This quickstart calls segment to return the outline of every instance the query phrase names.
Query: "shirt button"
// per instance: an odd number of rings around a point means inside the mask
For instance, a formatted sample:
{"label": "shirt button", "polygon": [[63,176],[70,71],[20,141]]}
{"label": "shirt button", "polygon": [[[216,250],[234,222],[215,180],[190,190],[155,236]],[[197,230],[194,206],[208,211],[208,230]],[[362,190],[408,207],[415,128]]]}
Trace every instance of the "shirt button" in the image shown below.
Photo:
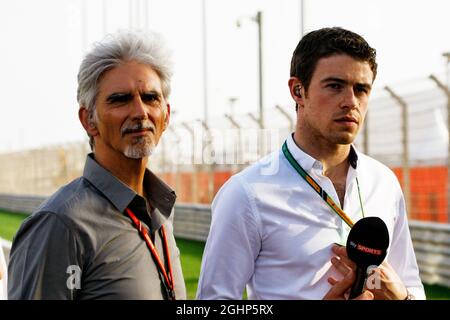
{"label": "shirt button", "polygon": [[320,162],[316,161],[315,161],[313,165],[314,170],[315,169],[320,169],[321,171],[322,167],[322,164]]}

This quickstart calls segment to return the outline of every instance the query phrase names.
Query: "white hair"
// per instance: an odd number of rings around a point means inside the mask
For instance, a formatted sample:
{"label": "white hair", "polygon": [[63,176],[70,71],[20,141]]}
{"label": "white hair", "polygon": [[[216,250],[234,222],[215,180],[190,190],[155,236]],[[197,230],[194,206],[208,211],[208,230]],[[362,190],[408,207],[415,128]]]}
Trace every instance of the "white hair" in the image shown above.
{"label": "white hair", "polygon": [[[123,30],[117,32],[106,36],[102,41],[94,43],[93,47],[85,56],[80,66],[78,74],[78,82],[77,99],[80,107],[85,107],[88,111],[90,121],[97,122],[97,116],[95,103],[98,93],[100,79],[105,72],[112,69],[125,62],[134,61],[150,66],[156,72],[160,78],[162,87],[162,94],[167,99],[170,94],[170,82],[172,75],[172,68],[171,53],[161,35],[155,32]],[[93,146],[93,140],[90,136],[90,142],[92,148]]]}

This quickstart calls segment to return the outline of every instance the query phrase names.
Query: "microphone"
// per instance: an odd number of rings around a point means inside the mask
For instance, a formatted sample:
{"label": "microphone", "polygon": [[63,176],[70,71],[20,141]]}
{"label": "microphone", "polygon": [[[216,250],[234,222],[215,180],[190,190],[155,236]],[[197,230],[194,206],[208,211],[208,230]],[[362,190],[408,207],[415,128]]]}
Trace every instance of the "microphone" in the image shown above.
{"label": "microphone", "polygon": [[347,240],[346,248],[348,257],[357,264],[356,275],[356,279],[351,289],[349,299],[354,299],[362,293],[367,276],[367,270],[369,266],[378,266],[382,263],[386,256],[389,243],[389,235],[387,227],[383,220],[378,217],[368,217],[360,219],[356,222],[350,231]]}

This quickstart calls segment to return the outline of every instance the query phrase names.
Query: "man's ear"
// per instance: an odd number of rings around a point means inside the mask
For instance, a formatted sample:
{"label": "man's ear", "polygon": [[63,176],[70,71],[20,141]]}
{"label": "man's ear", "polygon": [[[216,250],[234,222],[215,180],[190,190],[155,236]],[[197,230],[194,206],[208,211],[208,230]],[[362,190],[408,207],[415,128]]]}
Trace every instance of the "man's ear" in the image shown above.
{"label": "man's ear", "polygon": [[79,109],[78,113],[79,119],[82,125],[86,131],[88,135],[88,136],[92,137],[97,136],[99,132],[98,131],[97,127],[94,121],[89,115],[89,113],[86,107],[81,106]]}
{"label": "man's ear", "polygon": [[290,77],[288,84],[290,90],[291,96],[298,106],[303,106],[304,104],[305,89],[303,86],[301,81],[296,77]]}
{"label": "man's ear", "polygon": [[170,118],[170,114],[171,108],[169,103],[167,103],[167,110],[164,121],[164,125],[163,130],[166,130],[169,124]]}

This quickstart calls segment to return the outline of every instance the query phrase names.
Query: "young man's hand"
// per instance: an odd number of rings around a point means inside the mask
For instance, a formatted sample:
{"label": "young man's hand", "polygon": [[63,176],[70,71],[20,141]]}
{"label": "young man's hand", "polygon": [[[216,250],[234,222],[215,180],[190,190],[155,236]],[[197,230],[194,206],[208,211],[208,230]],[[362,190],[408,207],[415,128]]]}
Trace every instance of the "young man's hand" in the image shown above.
{"label": "young man's hand", "polygon": [[386,260],[380,266],[371,270],[368,275],[368,279],[375,279],[374,283],[366,284],[375,288],[368,288],[374,295],[376,300],[404,300],[408,297],[408,293],[407,289],[395,271]]}
{"label": "young man's hand", "polygon": [[[328,278],[328,282],[333,286],[324,297],[323,300],[347,300],[346,295],[350,289],[352,285],[355,280],[355,273],[353,270],[349,269],[347,273],[342,280],[338,281],[332,277]],[[353,300],[374,300],[374,295],[369,291],[365,291]]]}
{"label": "young man's hand", "polygon": [[[380,266],[371,270],[368,275],[368,279],[366,285],[366,289],[372,292],[375,300],[404,300],[408,295],[407,289],[395,271],[386,260],[380,265]],[[349,271],[354,272],[356,269],[356,264],[348,258],[346,248],[341,246],[336,245],[332,247],[332,252],[337,255],[331,259],[331,262],[342,275],[346,276]]]}

